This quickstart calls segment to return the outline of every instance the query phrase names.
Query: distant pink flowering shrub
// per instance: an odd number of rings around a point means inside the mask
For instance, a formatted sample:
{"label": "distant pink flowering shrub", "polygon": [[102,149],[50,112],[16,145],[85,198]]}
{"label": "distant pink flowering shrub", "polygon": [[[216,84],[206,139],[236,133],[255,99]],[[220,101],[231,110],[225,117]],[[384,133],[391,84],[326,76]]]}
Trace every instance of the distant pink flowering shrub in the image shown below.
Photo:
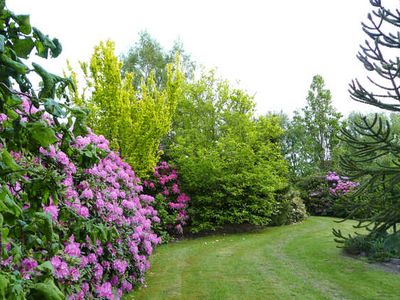
{"label": "distant pink flowering shrub", "polygon": [[[165,160],[155,167],[153,175],[149,180],[144,181],[145,194],[153,195],[155,199],[153,206],[157,209],[159,216],[155,216],[152,220],[154,221],[154,229],[166,242],[171,237],[181,236],[183,233],[183,227],[186,223],[188,219],[186,209],[190,200],[189,196],[180,191],[177,171],[171,167]],[[143,201],[148,196],[146,195],[141,195]]]}
{"label": "distant pink flowering shrub", "polygon": [[352,191],[359,186],[359,183],[351,181],[346,177],[340,176],[335,172],[328,172],[328,173],[325,178],[329,186],[329,192],[332,196],[337,197],[344,195]]}
{"label": "distant pink flowering shrub", "polygon": [[307,210],[310,214],[315,215],[337,216],[338,213],[335,207],[339,200],[340,200],[347,194],[355,190],[359,184],[350,180],[346,177],[338,175],[337,173],[332,171],[327,173],[325,176],[313,176],[305,180],[301,183],[301,187],[304,192],[302,196],[305,201],[305,203]]}

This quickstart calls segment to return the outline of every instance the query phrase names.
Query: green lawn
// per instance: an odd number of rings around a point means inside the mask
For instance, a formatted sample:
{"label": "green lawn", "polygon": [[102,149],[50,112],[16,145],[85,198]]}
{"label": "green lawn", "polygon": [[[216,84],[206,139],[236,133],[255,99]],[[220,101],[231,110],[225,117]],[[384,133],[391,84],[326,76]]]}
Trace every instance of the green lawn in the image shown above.
{"label": "green lawn", "polygon": [[255,233],[224,235],[182,241],[159,247],[151,258],[152,266],[146,277],[148,287],[130,294],[126,299],[290,299],[400,299],[400,274],[385,272],[378,267],[362,261],[343,256],[340,249],[336,248],[331,231],[332,226],[347,231],[353,230],[350,222],[338,224],[331,218],[312,217],[301,224],[271,228]]}

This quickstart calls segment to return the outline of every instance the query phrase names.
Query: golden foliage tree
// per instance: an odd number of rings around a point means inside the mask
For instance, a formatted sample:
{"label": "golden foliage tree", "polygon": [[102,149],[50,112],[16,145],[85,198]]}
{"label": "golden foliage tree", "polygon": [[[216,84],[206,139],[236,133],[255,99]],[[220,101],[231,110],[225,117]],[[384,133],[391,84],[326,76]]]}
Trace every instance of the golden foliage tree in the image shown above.
{"label": "golden foliage tree", "polygon": [[[158,90],[152,73],[147,79],[141,83],[140,92],[136,91],[132,85],[134,74],[126,72],[125,77],[121,76],[122,64],[115,54],[115,44],[111,41],[105,41],[95,47],[94,52],[89,63],[80,63],[85,79],[86,87],[82,93],[73,92],[73,100],[76,105],[84,107],[88,110],[88,124],[98,134],[102,134],[110,141],[112,149],[119,151],[122,157],[132,165],[138,175],[144,177],[156,164],[161,154],[159,147],[160,141],[170,130],[171,121],[178,101],[182,94],[184,79],[179,66],[179,57],[174,64],[167,65],[167,83],[165,88]],[[73,79],[77,82],[77,75],[71,70]]]}

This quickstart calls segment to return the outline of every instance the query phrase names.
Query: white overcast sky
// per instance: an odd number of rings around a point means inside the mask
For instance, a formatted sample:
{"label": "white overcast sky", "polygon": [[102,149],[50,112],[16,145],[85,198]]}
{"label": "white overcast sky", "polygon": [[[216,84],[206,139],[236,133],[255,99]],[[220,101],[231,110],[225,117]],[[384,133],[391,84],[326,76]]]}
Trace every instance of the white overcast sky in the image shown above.
{"label": "white overcast sky", "polygon": [[[101,40],[111,39],[116,42],[117,54],[124,52],[137,40],[138,32],[146,30],[168,50],[177,38],[182,41],[185,49],[194,60],[208,68],[216,68],[220,76],[229,80],[234,84],[240,81],[240,87],[255,95],[258,114],[282,110],[287,113],[304,106],[308,88],[314,74],[323,75],[327,87],[331,90],[335,107],[341,112],[346,114],[354,110],[367,112],[373,110],[368,105],[358,103],[350,99],[347,91],[350,80],[356,77],[363,78],[366,72],[356,57],[359,47],[366,37],[361,30],[361,22],[366,20],[366,16],[372,7],[368,0],[200,0],[196,1],[184,0],[78,0],[6,0],[7,6],[17,14],[24,13],[31,15],[31,23],[43,32],[59,39],[63,46],[63,54],[45,66],[59,74],[64,70],[66,58],[73,62],[89,59],[94,47]],[[381,0],[385,3],[399,4],[400,0]]]}

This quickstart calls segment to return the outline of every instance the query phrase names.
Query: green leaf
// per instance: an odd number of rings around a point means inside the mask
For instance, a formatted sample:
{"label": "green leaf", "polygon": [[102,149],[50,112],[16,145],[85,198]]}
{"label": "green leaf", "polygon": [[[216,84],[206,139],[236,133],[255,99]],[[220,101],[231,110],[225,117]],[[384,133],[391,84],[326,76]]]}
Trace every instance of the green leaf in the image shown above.
{"label": "green leaf", "polygon": [[16,285],[14,282],[11,288],[11,291],[8,296],[9,296],[8,300],[26,300],[26,299],[23,286],[21,284],[17,283]]}
{"label": "green leaf", "polygon": [[11,107],[14,107],[21,104],[22,103],[22,99],[15,95],[16,94],[11,94],[6,100],[6,104]]}
{"label": "green leaf", "polygon": [[27,128],[29,132],[32,139],[37,142],[40,146],[45,147],[56,142],[57,140],[54,130],[49,127],[42,121],[38,122],[32,123],[27,124]]}
{"label": "green leaf", "polygon": [[46,58],[48,57],[48,52],[50,48],[51,52],[52,57],[57,57],[62,51],[62,47],[58,39],[52,39],[52,40],[46,35],[45,35],[37,29],[38,28],[33,27],[33,34],[35,38],[37,38],[35,45],[38,52],[37,54],[41,57]]}
{"label": "green leaf", "polygon": [[8,170],[15,171],[22,169],[21,168],[15,161],[13,157],[11,155],[6,149],[2,149],[0,152],[0,168],[4,170]]}
{"label": "green leaf", "polygon": [[31,293],[30,295],[32,299],[54,300],[64,300],[65,298],[63,294],[59,289],[54,283],[54,282],[50,279],[43,283],[38,283],[34,285],[31,289]]}
{"label": "green leaf", "polygon": [[0,229],[1,237],[1,241],[4,245],[5,244],[9,242],[8,238],[9,232],[9,228],[5,227],[1,228]]}
{"label": "green leaf", "polygon": [[47,261],[39,265],[36,269],[45,273],[52,273],[54,269],[50,261]]}
{"label": "green leaf", "polygon": [[42,84],[43,86],[39,94],[40,99],[41,98],[55,98],[56,86],[59,83],[64,83],[68,81],[68,79],[63,78],[54,74],[48,72],[42,67],[36,63],[32,63],[32,67],[33,66],[35,71],[42,79]]}
{"label": "green leaf", "polygon": [[55,46],[56,47],[51,49],[53,59],[54,58],[55,58],[59,56],[60,53],[61,55],[62,50],[62,46],[58,39],[54,38],[56,39],[53,39],[53,43]]}
{"label": "green leaf", "polygon": [[19,39],[14,42],[14,49],[17,55],[20,57],[27,59],[32,50],[35,45],[32,39],[31,38],[27,38],[25,39]]}
{"label": "green leaf", "polygon": [[63,108],[62,104],[59,103],[50,98],[47,98],[44,103],[45,108],[47,112],[48,112],[52,115],[60,118],[64,117],[66,114],[66,113],[63,109]]}
{"label": "green leaf", "polygon": [[37,51],[37,55],[43,58],[47,58],[48,56],[48,49],[44,46],[42,42],[38,40],[35,41],[35,46]]}
{"label": "green leaf", "polygon": [[50,214],[42,212],[36,212],[35,214],[34,212],[34,217],[36,220],[36,222],[35,222],[42,232],[46,237],[48,242],[52,242],[53,234],[52,220]]}
{"label": "green leaf", "polygon": [[6,66],[12,69],[16,72],[22,74],[26,74],[28,70],[28,67],[24,64],[16,61],[12,59],[8,56],[4,54],[1,54],[0,57],[0,62],[1,62]]}
{"label": "green leaf", "polygon": [[6,189],[7,188],[3,187],[0,190],[0,212],[4,212],[8,213],[17,217],[21,215],[22,211],[21,207],[16,204],[12,197]]}
{"label": "green leaf", "polygon": [[0,53],[3,53],[5,48],[4,49],[5,45],[6,39],[3,35],[0,35]]}
{"label": "green leaf", "polygon": [[18,23],[20,31],[25,34],[30,34],[32,29],[30,22],[30,16],[28,15],[19,15],[17,16],[16,17],[16,22]]}
{"label": "green leaf", "polygon": [[8,289],[9,283],[9,277],[4,274],[0,274],[0,299],[6,299],[6,293]]}

